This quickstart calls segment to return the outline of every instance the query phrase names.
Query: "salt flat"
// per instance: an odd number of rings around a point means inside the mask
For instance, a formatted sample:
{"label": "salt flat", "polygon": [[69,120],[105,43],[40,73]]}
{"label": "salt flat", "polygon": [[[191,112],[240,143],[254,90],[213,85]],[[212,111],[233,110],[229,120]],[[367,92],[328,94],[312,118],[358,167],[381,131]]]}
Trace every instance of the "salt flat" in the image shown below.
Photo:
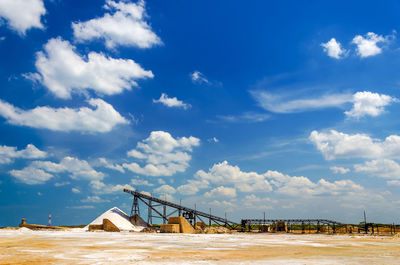
{"label": "salt flat", "polygon": [[74,229],[66,231],[32,231],[24,228],[19,230],[0,230],[0,264],[119,264],[123,263],[140,264],[284,264],[400,264],[400,238],[386,237],[336,235],[250,234],[223,234],[219,235],[201,234],[154,234],[121,232],[123,233],[95,232],[86,232],[80,229]]}

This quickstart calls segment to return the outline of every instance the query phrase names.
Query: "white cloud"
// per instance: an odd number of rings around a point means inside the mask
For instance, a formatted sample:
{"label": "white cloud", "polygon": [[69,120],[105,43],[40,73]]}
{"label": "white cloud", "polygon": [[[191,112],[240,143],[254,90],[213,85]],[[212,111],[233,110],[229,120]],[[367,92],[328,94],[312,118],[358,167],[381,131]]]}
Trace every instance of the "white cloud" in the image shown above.
{"label": "white cloud", "polygon": [[255,172],[242,172],[238,166],[232,166],[225,161],[218,164],[214,164],[212,168],[207,172],[200,170],[196,173],[194,179],[188,181],[188,183],[177,188],[178,192],[184,195],[191,195],[196,193],[201,189],[209,188],[212,184],[221,185],[205,193],[206,197],[216,196],[220,193],[233,197],[233,194],[236,194],[236,190],[247,193],[252,192],[273,192],[291,196],[305,197],[314,196],[334,196],[342,194],[347,194],[356,191],[364,190],[361,186],[356,184],[350,180],[340,180],[332,182],[322,179],[315,182],[303,176],[291,176],[283,174],[277,171],[268,171],[262,174]]}
{"label": "white cloud", "polygon": [[224,207],[231,208],[235,207],[235,204],[229,201],[224,200],[220,201],[222,200],[215,200],[209,203],[212,205],[214,205],[218,207]]}
{"label": "white cloud", "polygon": [[90,182],[90,186],[95,193],[100,194],[106,194],[119,193],[123,191],[123,189],[128,189],[133,190],[135,189],[131,186],[127,184],[123,185],[119,184],[114,185],[110,184],[106,184],[99,180],[93,180]]}
{"label": "white cloud", "polygon": [[152,196],[152,194],[150,192],[142,191],[140,193],[148,196]]}
{"label": "white cloud", "polygon": [[171,98],[169,98],[167,94],[163,93],[162,94],[158,100],[153,99],[153,103],[160,103],[168,107],[173,107],[187,109],[191,107],[191,105],[183,102],[184,101],[179,100],[175,97]]}
{"label": "white cloud", "polygon": [[172,194],[176,193],[175,187],[174,189],[172,186],[168,185],[164,184],[166,185],[163,185],[155,189],[154,192],[158,194]]}
{"label": "white cloud", "polygon": [[59,38],[54,39],[50,39],[44,47],[44,51],[37,53],[37,57],[35,65],[40,76],[39,80],[51,93],[60,98],[66,99],[71,98],[71,93],[82,94],[87,94],[88,90],[92,90],[101,95],[109,95],[120,94],[125,90],[129,90],[134,86],[138,86],[136,79],[153,78],[153,72],[144,70],[139,64],[130,59],[116,59],[108,57],[101,53],[91,52],[88,54],[87,59],[78,54],[70,43]]}
{"label": "white cloud", "polygon": [[89,196],[85,199],[81,200],[81,202],[88,203],[100,203],[109,202],[109,200],[105,200],[100,198],[99,196],[95,195],[93,196]]}
{"label": "white cloud", "polygon": [[336,59],[340,59],[344,57],[345,56],[347,51],[346,50],[342,48],[341,44],[338,42],[337,42],[335,38],[332,38],[331,40],[326,43],[321,43],[321,45],[323,48],[324,52],[326,52],[328,56]]}
{"label": "white cloud", "polygon": [[211,137],[213,138],[209,138],[207,141],[211,143],[218,143],[219,141],[219,139],[215,137]]}
{"label": "white cloud", "polygon": [[187,184],[182,185],[177,188],[177,190],[180,194],[185,195],[193,195],[197,193],[200,189],[208,188],[209,186],[210,185],[208,180],[202,179],[190,179]]}
{"label": "white cloud", "polygon": [[138,143],[136,148],[128,152],[128,156],[145,161],[146,165],[142,167],[137,163],[124,163],[123,167],[135,173],[148,176],[170,176],[178,172],[184,172],[189,165],[191,158],[190,152],[192,152],[192,148],[200,144],[200,139],[191,136],[174,139],[168,132],[160,131],[153,131],[148,138]]}
{"label": "white cloud", "polygon": [[359,118],[367,115],[375,117],[378,116],[384,112],[384,107],[388,105],[393,102],[398,102],[397,99],[387,95],[375,93],[366,91],[362,92],[358,92],[353,95],[353,103],[354,103],[353,107],[350,111],[346,111],[345,114],[350,117]]}
{"label": "white cloud", "polygon": [[19,150],[18,152],[17,147],[5,146],[1,146],[0,144],[0,164],[8,164],[12,162],[15,158],[34,159],[43,158],[47,157],[47,153],[38,149],[32,144],[28,144],[25,149]]}
{"label": "white cloud", "polygon": [[245,113],[238,115],[217,115],[217,119],[218,118],[223,121],[227,122],[236,123],[242,123],[240,122],[249,123],[255,123],[262,122],[270,118],[270,115],[264,113],[246,112]]}
{"label": "white cloud", "polygon": [[274,94],[264,91],[256,90],[251,92],[251,94],[261,107],[269,111],[276,113],[292,113],[301,112],[319,109],[335,107],[340,107],[347,103],[352,102],[352,94],[337,94],[318,96],[311,98],[295,99],[291,99],[291,97],[280,94]]}
{"label": "white cloud", "polygon": [[67,156],[62,159],[60,163],[56,163],[48,161],[35,161],[30,164],[31,167],[39,168],[47,171],[53,173],[61,173],[65,172],[70,174],[68,175],[73,179],[99,180],[104,179],[104,174],[101,172],[95,170],[90,166],[88,162],[84,160],[80,160],[76,158]]}
{"label": "white cloud", "polygon": [[66,181],[62,182],[58,182],[54,184],[55,187],[59,187],[68,185],[71,183],[69,181]]}
{"label": "white cloud", "polygon": [[117,46],[133,46],[141,48],[149,48],[153,46],[162,44],[160,39],[152,30],[150,26],[145,20],[147,16],[145,10],[145,1],[140,1],[137,3],[132,3],[121,1],[117,2],[110,0],[106,0],[105,9],[110,12],[103,15],[103,17],[94,19],[84,22],[72,23],[72,27],[74,32],[74,37],[77,42],[81,42],[90,41],[96,39],[100,39],[105,41],[106,47],[110,48],[114,48]]}
{"label": "white cloud", "polygon": [[104,174],[95,170],[84,160],[80,160],[76,158],[70,157],[65,157],[58,163],[53,162],[49,161],[33,161],[26,167],[21,170],[11,170],[9,173],[14,177],[18,179],[27,184],[33,185],[34,184],[42,184],[54,177],[52,174],[61,173],[67,173],[73,179],[100,180],[104,178]]}
{"label": "white cloud", "polygon": [[134,186],[154,186],[154,184],[150,183],[146,180],[138,179],[131,179],[131,184]]}
{"label": "white cloud", "polygon": [[39,169],[32,167],[27,167],[21,170],[13,170],[9,171],[10,175],[11,175],[18,180],[26,184],[31,185],[43,184],[49,180],[54,177],[53,175],[48,173],[41,169]]}
{"label": "white cloud", "polygon": [[73,188],[70,190],[74,193],[80,193],[81,191],[77,188]]}
{"label": "white cloud", "polygon": [[[242,205],[247,209],[254,209],[259,210],[274,209],[273,204],[275,204],[279,202],[278,200],[274,200],[269,197],[257,197],[256,195],[252,194],[245,196],[244,199],[241,200],[241,205]],[[280,207],[283,207],[281,204]]]}
{"label": "white cloud", "polygon": [[94,209],[95,207],[91,205],[83,205],[79,206],[69,206],[66,208],[73,209],[83,209],[81,210],[90,209]]}
{"label": "white cloud", "polygon": [[21,126],[26,126],[34,128],[45,129],[56,131],[77,131],[94,133],[96,132],[103,133],[111,131],[116,126],[120,124],[128,124],[129,122],[123,117],[109,104],[100,99],[91,99],[87,102],[90,106],[95,107],[94,109],[83,107],[78,109],[64,108],[39,107],[29,110],[23,110],[1,100],[0,101],[0,116],[2,116],[11,124]]}
{"label": "white cloud", "polygon": [[333,167],[330,167],[330,169],[333,173],[338,174],[345,174],[351,171],[350,170],[350,169],[342,167],[335,166],[331,166]]}
{"label": "white cloud", "polygon": [[277,192],[288,195],[293,196],[309,196],[328,195],[332,195],[336,196],[342,193],[345,193],[364,190],[360,185],[359,185],[350,180],[342,180],[331,182],[321,179],[316,183],[312,182],[307,178],[302,176],[298,177],[294,176],[278,188]]}
{"label": "white cloud", "polygon": [[400,177],[400,165],[396,162],[392,160],[388,159],[378,159],[376,160],[368,161],[363,164],[358,164],[354,165],[354,170],[357,172],[363,172],[379,177],[388,178],[399,179]]}
{"label": "white cloud", "polygon": [[31,28],[35,28],[44,29],[43,25],[41,22],[41,16],[45,14],[46,10],[44,6],[43,0],[0,0],[0,16],[7,20],[10,28],[16,31],[21,35],[25,35],[26,31]]}
{"label": "white cloud", "polygon": [[209,82],[205,75],[200,72],[196,70],[195,72],[194,70],[194,72],[190,74],[191,79],[193,83],[201,84],[204,83],[209,84]]}
{"label": "white cloud", "polygon": [[363,58],[376,55],[381,53],[382,51],[381,47],[378,47],[377,43],[384,43],[388,41],[388,39],[380,35],[378,35],[372,32],[368,32],[364,37],[360,35],[357,35],[353,38],[352,43],[356,45],[357,45],[357,52],[360,57]]}
{"label": "white cloud", "polygon": [[352,95],[348,93],[336,94],[317,96],[310,98],[294,98],[295,95],[290,95],[274,94],[264,91],[249,91],[253,97],[263,109],[276,113],[293,113],[309,111],[328,108],[343,108],[346,104],[351,103],[353,104],[353,109],[344,113],[349,117],[358,118],[369,115],[375,117],[383,113],[384,111],[384,107],[393,102],[397,102],[397,99],[383,94],[374,93],[367,91],[357,92]]}
{"label": "white cloud", "polygon": [[195,175],[195,179],[204,180],[210,183],[223,185],[232,184],[240,191],[245,192],[258,191],[262,191],[267,192],[272,190],[272,188],[267,180],[264,175],[253,172],[242,172],[238,166],[233,166],[229,165],[227,161],[224,162],[216,164],[206,172],[202,170],[197,171]]}
{"label": "white cloud", "polygon": [[103,158],[99,158],[99,161],[100,165],[101,165],[107,168],[118,171],[122,173],[125,173],[125,171],[123,167],[121,165],[115,164],[110,163],[107,159]]}
{"label": "white cloud", "polygon": [[400,180],[389,180],[391,181],[387,181],[387,185],[392,186],[400,186]]}
{"label": "white cloud", "polygon": [[225,197],[236,197],[236,189],[222,186],[218,186],[220,187],[215,188],[210,191],[205,193],[204,195],[206,198]]}
{"label": "white cloud", "polygon": [[383,141],[378,139],[374,139],[367,135],[363,134],[355,134],[351,135],[333,130],[328,131],[330,132],[324,132],[312,131],[309,137],[310,141],[314,143],[319,151],[320,151],[326,160],[331,160],[339,158],[400,158],[400,136],[396,135],[390,135]]}
{"label": "white cloud", "polygon": [[163,180],[163,179],[160,178],[157,180],[158,184],[162,184],[160,185],[165,184],[167,183]]}

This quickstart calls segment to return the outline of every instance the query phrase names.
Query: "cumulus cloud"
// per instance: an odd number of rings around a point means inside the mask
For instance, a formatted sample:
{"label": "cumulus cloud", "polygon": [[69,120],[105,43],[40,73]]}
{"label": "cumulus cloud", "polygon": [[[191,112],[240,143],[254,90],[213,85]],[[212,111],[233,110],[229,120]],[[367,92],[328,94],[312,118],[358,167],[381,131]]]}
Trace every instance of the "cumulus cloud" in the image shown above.
{"label": "cumulus cloud", "polygon": [[76,158],[67,156],[62,159],[59,163],[48,161],[35,161],[30,164],[31,167],[38,168],[42,169],[48,172],[55,173],[61,173],[65,172],[69,174],[69,176],[73,179],[99,180],[103,179],[104,174],[95,170],[90,166],[88,162],[84,160],[80,160]]}
{"label": "cumulus cloud", "polygon": [[183,102],[184,101],[179,100],[175,97],[171,98],[169,98],[167,94],[163,93],[162,94],[158,100],[153,99],[153,103],[160,103],[168,107],[182,108],[186,110],[187,109],[191,107],[191,105]]}
{"label": "cumulus cloud", "polygon": [[32,185],[43,184],[47,182],[49,180],[54,177],[53,175],[46,172],[44,170],[32,167],[27,167],[21,170],[13,170],[9,171],[10,175],[21,182],[22,182],[28,185]]}
{"label": "cumulus cloud", "polygon": [[324,52],[326,52],[328,56],[336,59],[340,59],[344,57],[345,56],[347,52],[346,50],[342,48],[341,44],[338,42],[337,42],[335,38],[332,38],[331,40],[325,43],[321,43],[321,45],[323,48]]}
{"label": "cumulus cloud", "polygon": [[356,45],[357,45],[357,51],[358,55],[362,58],[373,56],[381,53],[382,51],[381,47],[378,47],[377,43],[384,43],[388,41],[388,38],[385,38],[372,32],[368,32],[365,36],[357,35],[353,38],[352,43]]}
{"label": "cumulus cloud", "polygon": [[8,23],[9,27],[17,32],[22,35],[25,35],[26,31],[32,28],[36,28],[43,29],[44,27],[41,21],[41,16],[45,14],[46,10],[44,6],[43,0],[2,0],[0,3],[0,17],[4,18]]}
{"label": "cumulus cloud", "polygon": [[218,207],[232,208],[235,207],[235,204],[229,201],[224,200],[220,201],[222,200],[215,200],[211,202],[210,203],[210,204]]}
{"label": "cumulus cloud", "polygon": [[295,196],[305,196],[328,195],[333,195],[335,196],[344,193],[360,191],[364,189],[359,185],[350,180],[342,180],[331,182],[324,179],[320,179],[317,183],[313,183],[312,181],[305,177],[295,177],[290,177],[290,180],[280,187],[277,192],[288,195]]}
{"label": "cumulus cloud", "polygon": [[236,189],[222,186],[218,186],[220,187],[215,188],[210,191],[205,193],[204,195],[206,198],[225,197],[236,197]]}
{"label": "cumulus cloud", "polygon": [[314,143],[317,148],[322,154],[326,160],[331,160],[341,158],[400,158],[400,136],[396,135],[390,135],[383,141],[378,139],[374,139],[367,135],[363,134],[346,134],[335,130],[331,130],[328,132],[324,132],[312,131],[309,137],[310,141]]}
{"label": "cumulus cloud", "polygon": [[75,131],[95,133],[103,133],[111,131],[116,126],[120,124],[128,124],[129,122],[123,117],[109,104],[100,99],[90,99],[87,103],[95,109],[84,107],[78,109],[66,108],[37,107],[30,110],[23,110],[1,100],[0,101],[0,116],[4,117],[10,124],[21,126],[26,126],[41,129],[47,129],[55,131]]}
{"label": "cumulus cloud", "polygon": [[196,70],[197,71],[192,72],[190,75],[191,79],[193,83],[202,84],[202,83],[209,84],[209,80],[207,79],[205,75],[200,72]]}
{"label": "cumulus cloud", "polygon": [[396,162],[390,159],[378,159],[376,160],[368,161],[363,164],[358,164],[354,165],[354,170],[357,172],[364,172],[374,176],[381,177],[385,178],[400,179],[400,165]]}
{"label": "cumulus cloud", "polygon": [[188,183],[177,188],[177,191],[184,195],[190,195],[195,194],[201,189],[206,189],[216,184],[218,186],[205,193],[206,197],[222,196],[229,197],[236,195],[236,190],[247,193],[260,192],[273,192],[291,196],[307,197],[308,196],[334,196],[342,194],[347,194],[356,191],[364,190],[361,186],[356,184],[350,180],[341,180],[330,182],[322,178],[315,183],[308,178],[303,176],[291,176],[275,171],[270,170],[264,173],[250,172],[244,172],[237,166],[233,166],[225,161],[214,165],[207,172],[200,170],[196,173],[193,180],[189,180]]}
{"label": "cumulus cloud", "polygon": [[366,91],[362,92],[358,92],[353,95],[353,103],[354,103],[353,107],[350,111],[346,111],[345,114],[349,117],[360,118],[367,115],[375,117],[378,116],[384,112],[384,108],[388,105],[393,102],[398,102],[397,99],[387,95],[375,93]]}
{"label": "cumulus cloud", "polygon": [[364,116],[371,116],[375,117],[380,115],[384,112],[384,108],[393,102],[398,102],[397,99],[387,95],[375,93],[367,91],[357,92],[352,95],[348,93],[324,95],[308,98],[300,98],[293,99],[294,95],[290,95],[274,94],[269,92],[256,90],[258,91],[249,91],[253,97],[263,109],[276,113],[295,113],[328,108],[342,108],[347,104],[352,103],[353,107],[350,111],[346,111],[345,114],[349,117],[356,118],[360,118]]}
{"label": "cumulus cloud", "polygon": [[3,145],[2,147],[0,144],[0,164],[7,164],[11,163],[15,159],[19,158],[28,159],[36,159],[43,158],[47,157],[47,153],[38,149],[32,144],[28,144],[25,149],[19,150],[17,150],[17,147],[7,146]]}
{"label": "cumulus cloud", "polygon": [[[279,203],[278,202],[278,200],[271,199],[270,197],[259,197],[254,194],[252,194],[245,196],[241,201],[241,205],[242,205],[247,209],[253,209],[262,210],[269,209],[273,209],[273,204]],[[280,207],[284,207],[283,205]]]}
{"label": "cumulus cloud", "polygon": [[90,166],[88,162],[84,160],[80,160],[76,158],[67,156],[58,163],[49,161],[33,161],[26,167],[21,170],[11,170],[9,173],[14,177],[27,184],[33,185],[34,184],[42,184],[54,177],[54,174],[61,173],[66,173],[73,179],[96,180],[100,180],[104,178],[104,174],[95,170]]}
{"label": "cumulus cloud", "polygon": [[125,172],[124,168],[120,165],[116,164],[113,164],[106,159],[104,158],[99,158],[99,161],[100,165],[110,169],[118,171],[122,173],[126,173]]}
{"label": "cumulus cloud", "polygon": [[226,185],[227,184],[233,184],[235,188],[243,192],[262,191],[267,192],[273,189],[264,175],[253,172],[242,172],[238,166],[230,166],[226,160],[221,163],[215,164],[210,168],[208,172],[200,170],[195,174],[195,178],[201,180],[209,182],[209,183]]}
{"label": "cumulus cloud", "polygon": [[123,1],[118,1],[106,0],[105,9],[109,11],[103,17],[95,18],[85,22],[72,23],[74,37],[77,42],[84,42],[96,39],[104,40],[107,48],[114,48],[117,46],[133,46],[141,48],[149,48],[153,46],[162,44],[160,39],[152,30],[150,26],[145,20],[147,16],[144,1],[140,1],[136,3],[131,3]]}
{"label": "cumulus cloud", "polygon": [[100,180],[94,180],[90,181],[90,186],[94,193],[99,194],[108,194],[119,193],[124,189],[128,189],[133,190],[135,189],[131,186],[127,184],[123,185],[119,184],[114,185],[112,184],[106,184],[104,183]]}
{"label": "cumulus cloud", "polygon": [[78,188],[72,188],[71,190],[72,192],[77,194],[81,192]]}
{"label": "cumulus cloud", "polygon": [[154,184],[150,183],[146,180],[138,179],[131,179],[131,184],[134,186],[154,186]]}
{"label": "cumulus cloud", "polygon": [[175,187],[174,189],[172,186],[168,185],[164,184],[166,185],[163,185],[155,189],[154,192],[158,194],[172,194],[176,193]]}
{"label": "cumulus cloud", "polygon": [[182,185],[177,188],[177,190],[180,194],[185,195],[193,195],[199,192],[200,189],[204,189],[209,187],[210,184],[208,180],[202,179],[192,179],[188,180],[187,184]]}
{"label": "cumulus cloud", "polygon": [[101,95],[109,95],[120,94],[125,90],[129,90],[134,86],[138,86],[136,79],[153,78],[153,72],[144,70],[139,64],[130,59],[116,59],[108,57],[101,53],[91,52],[88,54],[87,59],[78,54],[70,43],[59,38],[50,39],[44,47],[44,51],[38,52],[35,65],[40,76],[34,77],[39,80],[51,93],[60,98],[66,99],[71,98],[71,93],[82,94],[87,94],[88,90],[92,90]]}
{"label": "cumulus cloud", "polygon": [[137,148],[127,152],[128,156],[144,161],[146,163],[143,167],[136,163],[124,163],[123,167],[135,173],[148,176],[170,176],[178,172],[184,172],[189,165],[189,161],[191,160],[191,156],[192,148],[200,144],[200,140],[192,136],[188,137],[174,138],[168,132],[160,131],[153,131],[147,139],[137,143]]}
{"label": "cumulus cloud", "polygon": [[331,166],[333,167],[330,167],[330,169],[333,173],[338,174],[345,174],[351,171],[350,170],[350,169],[342,167],[335,166]]}

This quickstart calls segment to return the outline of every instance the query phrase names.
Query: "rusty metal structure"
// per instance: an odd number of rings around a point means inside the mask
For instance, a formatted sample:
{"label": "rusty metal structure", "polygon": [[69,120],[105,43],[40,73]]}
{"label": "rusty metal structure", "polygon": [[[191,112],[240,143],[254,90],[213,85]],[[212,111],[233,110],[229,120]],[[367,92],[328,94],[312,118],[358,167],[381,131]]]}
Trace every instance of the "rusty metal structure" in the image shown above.
{"label": "rusty metal structure", "polygon": [[[139,202],[142,202],[147,208],[148,215],[147,220],[148,224],[153,224],[153,218],[157,218],[161,219],[163,224],[168,223],[168,218],[174,215],[183,216],[193,225],[198,221],[202,222],[209,225],[215,224],[243,231],[253,231],[255,230],[267,232],[270,227],[276,229],[283,224],[283,229],[277,230],[289,232],[300,229],[304,233],[312,231],[319,233],[322,232],[330,232],[335,233],[340,229],[352,233],[353,227],[357,227],[358,233],[363,232],[368,233],[370,229],[373,234],[375,228],[379,234],[379,227],[386,227],[386,226],[366,222],[366,217],[364,212],[364,222],[359,225],[349,225],[337,221],[325,219],[266,219],[264,214],[264,219],[242,219],[240,223],[227,219],[226,214],[224,218],[217,216],[211,214],[211,207],[209,213],[199,211],[195,205],[194,209],[188,207],[182,206],[181,202],[178,204],[172,202],[151,196],[151,195],[128,189],[124,189],[123,191],[133,196],[133,200],[131,212],[131,216],[140,215]],[[396,232],[396,226],[394,223],[390,228],[391,233]]]}
{"label": "rusty metal structure", "polygon": [[[152,218],[161,218],[164,224],[168,222],[168,218],[174,214],[178,213],[178,216],[184,216],[188,221],[194,225],[198,220],[205,223],[204,219],[208,220],[210,225],[213,223],[220,225],[223,225],[232,229],[240,227],[240,224],[230,220],[213,215],[211,213],[207,213],[194,209],[187,207],[154,197],[150,195],[144,194],[134,190],[124,189],[123,192],[133,195],[133,202],[132,206],[131,215],[138,214],[140,213],[139,206],[139,201],[143,202],[148,208],[148,223],[152,224]],[[171,212],[170,208],[174,209]],[[153,213],[158,214],[153,216]]]}
{"label": "rusty metal structure", "polygon": [[310,231],[311,226],[316,227],[317,233],[321,232],[321,228],[325,225],[328,229],[331,228],[332,232],[335,233],[337,228],[342,227],[346,227],[346,225],[342,223],[335,221],[324,219],[241,219],[241,226],[246,230],[252,230],[256,226],[271,225],[277,223],[285,223],[288,228],[289,233],[291,225],[300,225],[303,231],[307,231],[307,227]]}

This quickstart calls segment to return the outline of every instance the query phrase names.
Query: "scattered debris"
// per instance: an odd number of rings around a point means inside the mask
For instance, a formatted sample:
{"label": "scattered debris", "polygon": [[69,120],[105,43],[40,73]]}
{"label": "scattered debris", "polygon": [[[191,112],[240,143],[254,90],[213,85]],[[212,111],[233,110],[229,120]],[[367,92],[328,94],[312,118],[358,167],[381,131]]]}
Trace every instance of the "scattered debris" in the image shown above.
{"label": "scattered debris", "polygon": [[148,233],[156,233],[157,232],[155,228],[151,227],[147,227],[145,228],[141,231],[139,232]]}

